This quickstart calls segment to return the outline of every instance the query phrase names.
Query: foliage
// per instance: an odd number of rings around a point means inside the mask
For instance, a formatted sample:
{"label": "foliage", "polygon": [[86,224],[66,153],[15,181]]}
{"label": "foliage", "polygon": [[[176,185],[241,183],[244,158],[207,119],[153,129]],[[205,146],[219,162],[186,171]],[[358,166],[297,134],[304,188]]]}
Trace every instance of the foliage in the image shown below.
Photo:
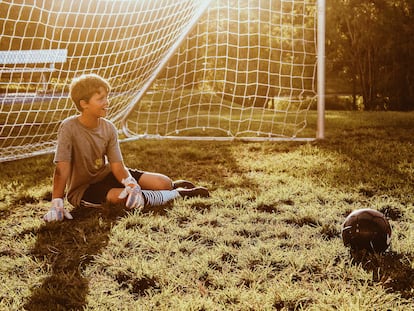
{"label": "foliage", "polygon": [[[414,308],[413,232],[414,142],[411,131],[414,126],[413,113],[381,112],[329,112],[326,118],[327,140],[311,143],[286,142],[280,143],[145,141],[128,142],[122,145],[126,163],[131,166],[167,174],[173,178],[187,178],[211,189],[211,199],[176,200],[173,204],[150,210],[127,212],[116,206],[105,206],[103,210],[83,209],[71,210],[75,220],[45,225],[40,217],[48,210],[53,170],[52,156],[42,156],[14,162],[1,163],[0,178],[0,310],[299,310],[409,310]],[[393,229],[391,250],[383,254],[352,254],[343,246],[340,236],[340,225],[350,211],[362,207],[371,207],[381,211],[389,218]]]}
{"label": "foliage", "polygon": [[414,8],[412,1],[402,0],[398,1],[344,0],[332,0],[327,8],[327,35],[328,79],[339,74],[347,81],[353,85],[354,98],[359,92],[363,98],[365,110],[383,109],[408,110],[414,108],[414,69],[412,51],[414,47],[413,38]]}

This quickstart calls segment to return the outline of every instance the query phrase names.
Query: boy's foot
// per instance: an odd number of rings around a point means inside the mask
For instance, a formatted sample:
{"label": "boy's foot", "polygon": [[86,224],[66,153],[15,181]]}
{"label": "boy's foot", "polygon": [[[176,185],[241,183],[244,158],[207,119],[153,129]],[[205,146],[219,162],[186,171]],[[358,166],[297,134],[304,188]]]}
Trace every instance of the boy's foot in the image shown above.
{"label": "boy's foot", "polygon": [[177,181],[173,181],[173,189],[182,188],[187,189],[191,189],[196,187],[192,182],[185,180],[175,180]]}
{"label": "boy's foot", "polygon": [[198,197],[209,197],[209,192],[207,188],[203,187],[195,187],[191,189],[185,189],[183,188],[177,189],[181,197],[185,198]]}

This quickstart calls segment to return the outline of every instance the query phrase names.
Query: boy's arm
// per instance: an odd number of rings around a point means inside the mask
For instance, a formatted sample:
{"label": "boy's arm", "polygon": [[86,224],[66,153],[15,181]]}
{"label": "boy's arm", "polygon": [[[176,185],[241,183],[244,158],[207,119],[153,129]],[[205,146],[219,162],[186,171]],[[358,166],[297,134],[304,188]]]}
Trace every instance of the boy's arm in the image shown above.
{"label": "boy's arm", "polygon": [[73,219],[72,215],[64,209],[63,202],[64,194],[67,180],[68,180],[71,171],[71,167],[70,162],[57,162],[54,173],[53,181],[52,200],[52,206],[47,214],[44,215],[44,220],[48,222],[53,221],[59,220],[63,220],[65,217],[69,219]]}
{"label": "boy's arm", "polygon": [[111,165],[111,169],[113,174],[116,178],[118,181],[123,183],[123,181],[130,177],[132,178],[132,177],[129,172],[126,168],[123,162],[113,162],[109,165]]}
{"label": "boy's arm", "polygon": [[54,173],[53,182],[53,186],[52,199],[58,198],[62,198],[63,200],[67,180],[68,180],[70,174],[71,168],[70,162],[66,162],[62,161],[61,162],[57,162]]}

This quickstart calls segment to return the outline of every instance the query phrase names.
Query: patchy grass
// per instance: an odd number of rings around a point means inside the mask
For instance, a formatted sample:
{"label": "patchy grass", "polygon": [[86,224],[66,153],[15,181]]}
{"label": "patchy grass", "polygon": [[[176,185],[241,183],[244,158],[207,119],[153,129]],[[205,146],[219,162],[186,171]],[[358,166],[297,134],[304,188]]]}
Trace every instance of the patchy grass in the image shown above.
{"label": "patchy grass", "polygon": [[[275,143],[147,141],[130,142],[122,145],[126,162],[130,166],[164,173],[176,179],[186,178],[211,189],[211,198],[182,200],[153,210],[126,212],[121,207],[107,206],[102,210],[73,209],[74,220],[45,225],[40,217],[48,210],[53,167],[51,155],[1,164],[0,179],[0,310],[322,310],[408,310],[414,308],[414,224],[414,160],[414,113],[372,112],[328,112],[327,117],[327,140],[313,143],[284,142]],[[376,255],[362,253],[352,254],[343,246],[340,236],[340,224],[351,210],[370,206],[381,211],[389,218],[393,231],[391,249],[384,254]]]}

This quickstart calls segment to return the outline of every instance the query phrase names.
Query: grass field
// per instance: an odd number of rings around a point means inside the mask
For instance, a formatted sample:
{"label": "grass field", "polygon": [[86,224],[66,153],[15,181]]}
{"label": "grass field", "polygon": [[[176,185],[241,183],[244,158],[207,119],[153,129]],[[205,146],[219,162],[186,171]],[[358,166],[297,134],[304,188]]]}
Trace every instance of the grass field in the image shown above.
{"label": "grass field", "polygon": [[[414,310],[414,135],[414,113],[384,112],[339,112],[326,112],[327,140],[311,143],[289,142],[219,142],[139,141],[124,143],[122,147],[127,166],[165,173],[174,179],[186,178],[211,189],[211,197],[207,199],[176,200],[173,204],[142,212],[126,212],[119,207],[109,206],[102,210],[72,210],[74,220],[50,224],[43,223],[41,217],[49,208],[53,167],[51,155],[0,164],[0,310],[303,310]],[[389,219],[393,229],[391,250],[381,255],[359,254],[353,257],[343,245],[340,235],[341,222],[353,209],[369,207],[382,211]]]}

